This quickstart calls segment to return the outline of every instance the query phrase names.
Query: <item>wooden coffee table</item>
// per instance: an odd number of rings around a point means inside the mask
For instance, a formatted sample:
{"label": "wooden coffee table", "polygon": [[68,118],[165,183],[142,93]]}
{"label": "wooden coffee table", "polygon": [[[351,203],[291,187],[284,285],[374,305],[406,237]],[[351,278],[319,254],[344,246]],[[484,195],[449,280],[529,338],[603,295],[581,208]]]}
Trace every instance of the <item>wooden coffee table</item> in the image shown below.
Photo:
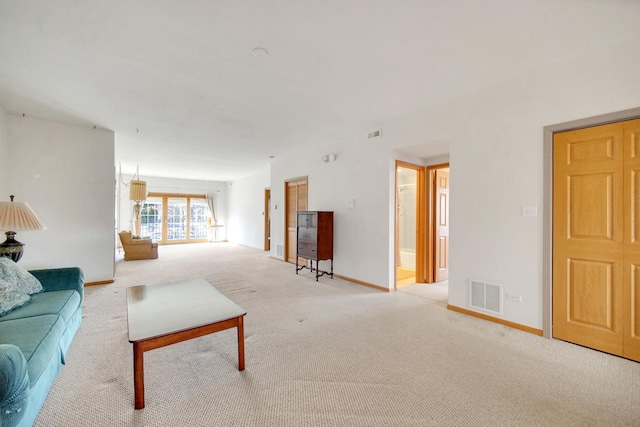
{"label": "wooden coffee table", "polygon": [[204,279],[189,279],[157,284],[136,286],[127,288],[128,338],[133,345],[135,409],[145,408],[144,391],[144,374],[143,353],[147,351],[224,330],[237,327],[239,370],[245,370],[244,353],[244,340],[243,321],[246,311],[227,298]]}

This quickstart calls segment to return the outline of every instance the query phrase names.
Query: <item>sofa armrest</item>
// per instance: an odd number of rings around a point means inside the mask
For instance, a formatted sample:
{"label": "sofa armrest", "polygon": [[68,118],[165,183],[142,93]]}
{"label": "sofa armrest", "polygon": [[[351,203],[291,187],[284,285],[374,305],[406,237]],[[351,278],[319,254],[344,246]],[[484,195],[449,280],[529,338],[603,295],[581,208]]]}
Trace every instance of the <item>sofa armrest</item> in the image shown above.
{"label": "sofa armrest", "polygon": [[14,345],[8,344],[0,344],[0,425],[5,426],[14,426],[18,424],[24,415],[26,406],[28,402],[28,394],[30,386],[27,363],[20,349]]}
{"label": "sofa armrest", "polygon": [[41,283],[45,291],[70,290],[75,290],[79,292],[82,301],[84,294],[84,278],[83,271],[77,267],[68,267],[64,268],[49,269],[35,270],[30,270],[30,273],[34,275]]}

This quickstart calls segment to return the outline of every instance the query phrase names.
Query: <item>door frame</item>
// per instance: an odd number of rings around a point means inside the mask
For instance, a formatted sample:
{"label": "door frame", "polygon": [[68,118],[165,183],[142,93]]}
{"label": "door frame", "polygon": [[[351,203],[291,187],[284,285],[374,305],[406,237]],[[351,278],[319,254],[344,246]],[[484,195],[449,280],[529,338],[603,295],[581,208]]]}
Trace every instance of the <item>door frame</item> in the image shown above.
{"label": "door frame", "polygon": [[436,202],[437,193],[436,189],[435,172],[439,169],[449,169],[451,164],[447,163],[426,166],[427,178],[427,184],[428,188],[427,199],[428,204],[427,209],[427,233],[426,264],[426,275],[425,279],[426,283],[435,283],[435,265],[436,223],[437,219],[436,210]]}
{"label": "door frame", "polygon": [[555,133],[591,127],[640,118],[640,107],[616,112],[543,127],[544,136],[543,143],[544,154],[543,161],[543,261],[543,337],[552,339],[553,301],[553,185],[553,137]]}
{"label": "door frame", "polygon": [[426,167],[396,159],[394,172],[395,182],[394,188],[395,196],[394,221],[394,232],[395,236],[394,241],[394,290],[398,290],[397,283],[397,263],[399,254],[398,235],[398,226],[399,222],[397,206],[399,199],[397,168],[401,167],[417,171],[416,193],[416,283],[424,283],[426,279],[425,263],[426,236],[425,227],[426,229],[425,186],[425,175]]}
{"label": "door frame", "polygon": [[271,204],[270,202],[271,192],[270,188],[265,188],[264,193],[264,251],[270,251],[270,208]]}

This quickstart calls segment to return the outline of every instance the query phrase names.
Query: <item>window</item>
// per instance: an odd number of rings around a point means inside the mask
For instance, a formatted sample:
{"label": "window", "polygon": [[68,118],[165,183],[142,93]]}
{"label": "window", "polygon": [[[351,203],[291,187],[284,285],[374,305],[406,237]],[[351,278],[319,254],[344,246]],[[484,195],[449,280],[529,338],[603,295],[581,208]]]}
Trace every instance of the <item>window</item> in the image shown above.
{"label": "window", "polygon": [[150,237],[155,240],[162,240],[162,198],[158,197],[149,197],[143,205],[140,213],[141,227],[141,236]]}
{"label": "window", "polygon": [[161,244],[178,243],[191,243],[207,241],[207,234],[208,206],[204,195],[193,195],[150,193],[141,211],[141,231],[143,236],[150,236]]}

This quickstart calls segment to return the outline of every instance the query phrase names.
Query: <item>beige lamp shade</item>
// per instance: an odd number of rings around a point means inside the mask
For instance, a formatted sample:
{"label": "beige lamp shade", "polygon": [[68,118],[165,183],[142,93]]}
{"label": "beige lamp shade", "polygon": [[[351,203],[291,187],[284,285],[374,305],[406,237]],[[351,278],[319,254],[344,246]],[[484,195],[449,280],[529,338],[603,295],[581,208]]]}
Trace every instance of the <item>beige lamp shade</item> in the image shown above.
{"label": "beige lamp shade", "polygon": [[26,202],[0,202],[0,230],[5,231],[34,230],[44,230],[46,227],[31,208]]}
{"label": "beige lamp shade", "polygon": [[132,180],[130,184],[130,192],[129,199],[135,201],[141,201],[146,200],[147,191],[146,190],[146,181]]}

